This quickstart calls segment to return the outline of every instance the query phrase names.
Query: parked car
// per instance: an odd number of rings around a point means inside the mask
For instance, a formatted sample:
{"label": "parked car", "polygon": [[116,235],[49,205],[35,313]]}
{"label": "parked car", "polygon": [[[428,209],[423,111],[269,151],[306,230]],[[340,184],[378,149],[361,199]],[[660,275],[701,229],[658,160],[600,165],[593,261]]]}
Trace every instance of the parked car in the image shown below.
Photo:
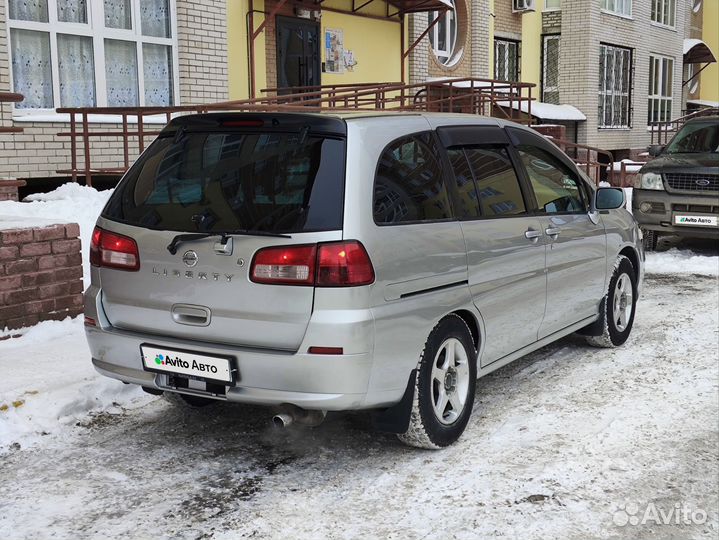
{"label": "parked car", "polygon": [[650,155],[657,156],[640,169],[640,187],[634,190],[632,204],[635,216],[643,232],[645,249],[649,251],[656,249],[659,237],[663,235],[719,239],[719,116],[705,116],[688,121],[665,147],[657,146],[650,147]]}
{"label": "parked car", "polygon": [[86,329],[93,363],[100,373],[195,406],[223,400],[277,407],[276,423],[319,423],[327,411],[372,409],[377,428],[395,432],[407,444],[434,449],[453,443],[464,431],[473,407],[476,379],[571,332],[582,331],[595,346],[623,345],[631,330],[644,269],[639,229],[624,205],[623,190],[594,188],[560,149],[532,130],[509,122],[471,115],[362,113],[353,115],[213,113],[175,118],[127,172],[98,219],[91,246],[92,279],[85,296]]}

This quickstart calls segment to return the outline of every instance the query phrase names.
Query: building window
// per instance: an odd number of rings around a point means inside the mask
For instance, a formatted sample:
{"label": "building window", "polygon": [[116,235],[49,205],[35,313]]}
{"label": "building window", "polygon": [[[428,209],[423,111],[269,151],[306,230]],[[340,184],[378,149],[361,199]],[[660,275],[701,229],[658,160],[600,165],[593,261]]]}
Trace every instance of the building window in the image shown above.
{"label": "building window", "polygon": [[430,12],[429,19],[430,22],[439,16],[439,22],[432,27],[429,34],[429,39],[434,53],[440,63],[445,65],[450,63],[452,59],[456,44],[458,29],[457,15],[454,2],[452,0],[452,5],[453,9],[441,13],[436,11]]}
{"label": "building window", "polygon": [[602,0],[601,5],[602,9],[613,14],[617,14],[622,16],[631,17],[632,13],[632,0]]}
{"label": "building window", "polygon": [[694,13],[698,13],[701,10],[702,6],[702,0],[693,0],[692,5],[692,10]]}
{"label": "building window", "polygon": [[671,118],[672,110],[673,80],[674,58],[650,55],[648,103],[648,124],[659,122],[668,122]]}
{"label": "building window", "polygon": [[673,28],[675,25],[675,16],[676,0],[652,0],[651,9],[651,20],[656,23]]}
{"label": "building window", "polygon": [[494,78],[498,80],[515,82],[519,80],[519,66],[520,62],[519,51],[519,42],[502,39],[494,39],[494,59],[495,63]]}
{"label": "building window", "polygon": [[687,68],[687,72],[686,85],[688,88],[688,92],[690,96],[695,96],[699,89],[700,78],[696,68],[697,64],[686,64]]}
{"label": "building window", "polygon": [[599,128],[626,128],[630,127],[631,66],[632,62],[632,55],[630,49],[610,45],[600,44],[599,73],[599,90],[598,124]]}
{"label": "building window", "polygon": [[542,101],[547,103],[560,104],[559,87],[559,65],[560,35],[545,35],[543,39],[542,68]]}
{"label": "building window", "polygon": [[14,91],[25,96],[25,100],[15,106],[24,109],[51,109],[61,107],[115,106],[169,106],[175,104],[176,42],[172,29],[174,0],[9,0],[8,22],[13,84]]}
{"label": "building window", "polygon": [[559,10],[561,9],[561,0],[544,0],[544,11]]}

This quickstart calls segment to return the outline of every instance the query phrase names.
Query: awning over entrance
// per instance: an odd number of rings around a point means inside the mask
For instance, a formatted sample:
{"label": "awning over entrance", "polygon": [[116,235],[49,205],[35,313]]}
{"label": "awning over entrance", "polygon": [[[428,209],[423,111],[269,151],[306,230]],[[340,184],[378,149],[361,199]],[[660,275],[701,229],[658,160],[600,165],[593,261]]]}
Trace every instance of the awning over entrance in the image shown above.
{"label": "awning over entrance", "polygon": [[420,12],[435,11],[454,8],[449,0],[390,0],[387,2],[397,8],[399,14],[416,13]]}
{"label": "awning over entrance", "polygon": [[692,38],[690,39],[685,39],[683,45],[683,56],[685,64],[706,63],[713,63],[717,61],[715,56],[707,44],[703,40]]}

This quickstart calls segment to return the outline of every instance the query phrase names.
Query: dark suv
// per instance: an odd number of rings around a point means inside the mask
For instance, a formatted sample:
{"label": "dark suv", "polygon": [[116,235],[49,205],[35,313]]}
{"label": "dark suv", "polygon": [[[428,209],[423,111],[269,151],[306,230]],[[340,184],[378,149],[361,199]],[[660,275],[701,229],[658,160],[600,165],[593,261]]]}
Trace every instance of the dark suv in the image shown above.
{"label": "dark suv", "polygon": [[650,148],[650,154],[657,157],[643,166],[640,172],[640,187],[634,190],[633,205],[634,215],[644,234],[644,250],[655,250],[660,235],[672,235],[705,238],[719,238],[719,116],[707,116],[688,121],[664,148],[655,146]]}

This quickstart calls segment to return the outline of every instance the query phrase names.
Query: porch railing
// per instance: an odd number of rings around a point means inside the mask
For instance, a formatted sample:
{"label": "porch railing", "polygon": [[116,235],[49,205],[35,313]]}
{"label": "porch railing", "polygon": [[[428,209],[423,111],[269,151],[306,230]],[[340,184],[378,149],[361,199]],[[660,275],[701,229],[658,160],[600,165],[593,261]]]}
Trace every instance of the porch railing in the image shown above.
{"label": "porch railing", "polygon": [[719,108],[715,107],[708,107],[667,122],[656,122],[649,125],[649,129],[651,134],[651,145],[666,145],[674,134],[688,121],[694,118],[705,116],[719,115]]}
{"label": "porch railing", "polygon": [[24,96],[18,93],[4,92],[0,92],[0,129],[0,134],[15,133],[22,133],[23,128],[5,124],[4,108],[1,105],[4,103],[16,103],[24,101]]}
{"label": "porch railing", "polygon": [[[83,177],[86,185],[92,185],[93,176],[122,174],[145,148],[149,138],[155,138],[160,132],[159,128],[178,115],[216,111],[246,111],[287,112],[380,110],[405,111],[461,112],[500,117],[531,125],[531,108],[533,84],[473,78],[432,81],[410,85],[395,82],[264,89],[260,98],[187,106],[163,107],[110,107],[60,108],[56,112],[69,115],[69,130],[58,133],[58,137],[70,139],[69,167],[56,173],[70,176],[74,182]],[[93,143],[114,140],[121,148],[121,154],[116,161],[119,165],[111,167],[99,167],[92,164],[99,161],[93,154]],[[96,115],[113,115],[116,119],[115,127],[94,126]]]}
{"label": "porch railing", "polygon": [[576,143],[566,140],[549,137],[556,145],[575,161],[579,168],[583,170],[588,177],[598,186],[600,181],[607,181],[613,185],[617,185],[616,180],[609,171],[613,171],[614,162],[614,158],[611,152],[595,147]]}

